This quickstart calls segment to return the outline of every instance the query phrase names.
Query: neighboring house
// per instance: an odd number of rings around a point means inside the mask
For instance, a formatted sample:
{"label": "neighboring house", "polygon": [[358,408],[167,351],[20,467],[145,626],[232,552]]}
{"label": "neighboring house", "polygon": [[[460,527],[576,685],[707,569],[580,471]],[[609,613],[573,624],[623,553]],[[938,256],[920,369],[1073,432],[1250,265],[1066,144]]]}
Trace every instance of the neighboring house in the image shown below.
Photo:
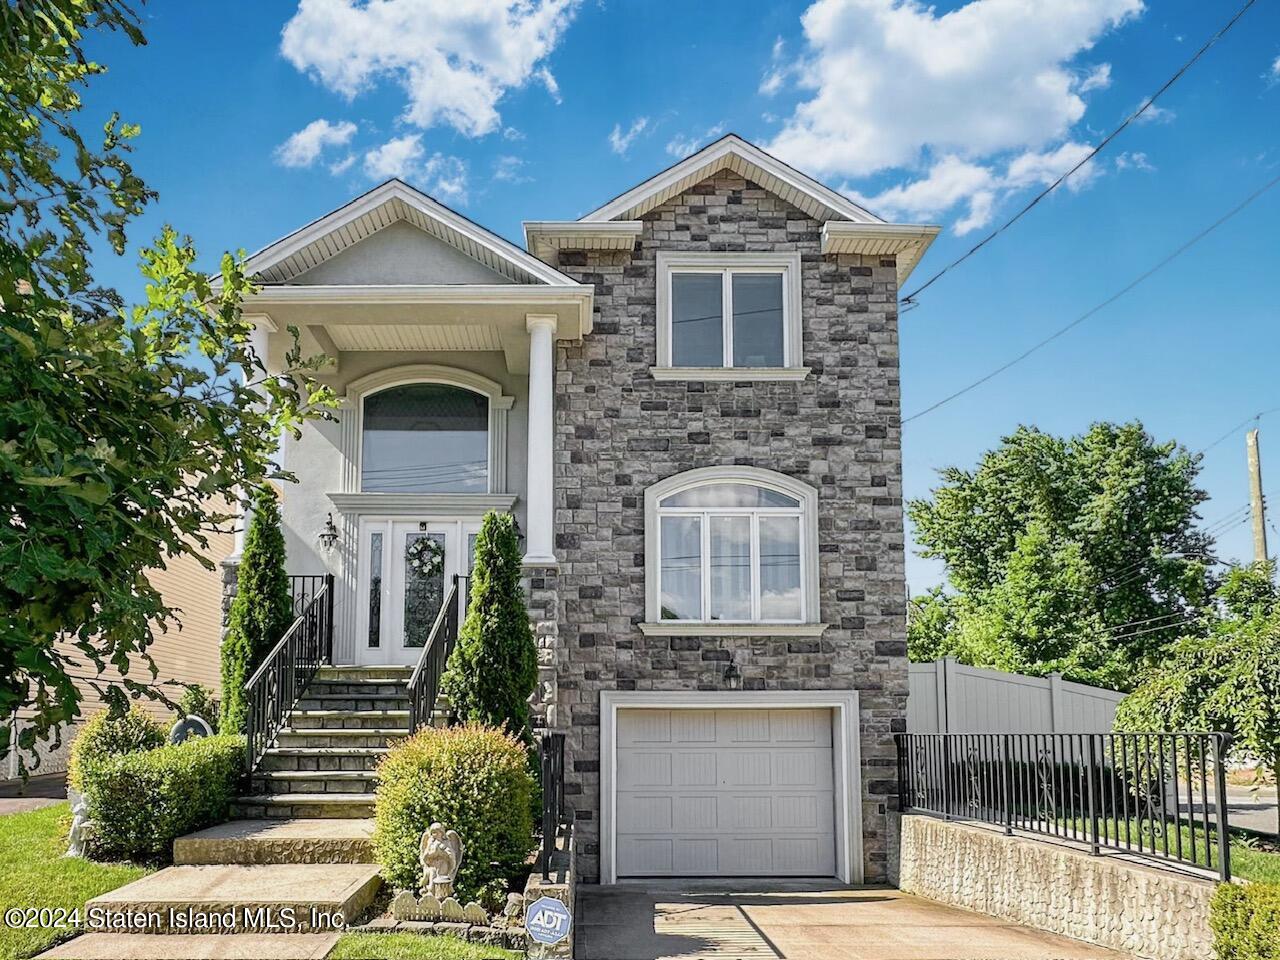
{"label": "neighboring house", "polygon": [[[335,663],[414,665],[446,584],[416,584],[404,565],[406,545],[426,535],[444,546],[444,574],[468,572],[472,539],[486,510],[513,510],[525,534],[528,597],[540,648],[539,723],[568,733],[567,779],[582,877],[605,882],[635,876],[817,876],[882,881],[896,786],[893,734],[906,729],[907,686],[897,292],[938,231],[932,227],[891,224],[740,139],[729,135],[576,221],[528,221],[523,251],[399,181],[390,181],[252,256],[249,267],[263,288],[246,306],[273,366],[281,363],[290,324],[301,332],[303,351],[329,355],[325,377],[342,399],[336,422],[310,423],[284,449],[285,464],[300,480],[283,494],[290,573],[335,576]],[[323,538],[330,516],[338,534],[332,547]]]}

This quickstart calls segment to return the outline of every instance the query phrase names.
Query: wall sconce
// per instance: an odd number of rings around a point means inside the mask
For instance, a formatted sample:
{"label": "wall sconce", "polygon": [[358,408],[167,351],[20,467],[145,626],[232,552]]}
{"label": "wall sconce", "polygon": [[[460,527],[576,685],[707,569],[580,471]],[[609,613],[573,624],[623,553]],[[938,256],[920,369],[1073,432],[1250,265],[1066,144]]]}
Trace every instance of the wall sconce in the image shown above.
{"label": "wall sconce", "polygon": [[332,513],[329,513],[323,529],[318,538],[322,546],[326,551],[331,550],[336,543],[339,537],[339,532],[332,518]]}
{"label": "wall sconce", "polygon": [[736,691],[742,689],[742,675],[731,654],[730,659],[723,672],[722,679],[727,689]]}

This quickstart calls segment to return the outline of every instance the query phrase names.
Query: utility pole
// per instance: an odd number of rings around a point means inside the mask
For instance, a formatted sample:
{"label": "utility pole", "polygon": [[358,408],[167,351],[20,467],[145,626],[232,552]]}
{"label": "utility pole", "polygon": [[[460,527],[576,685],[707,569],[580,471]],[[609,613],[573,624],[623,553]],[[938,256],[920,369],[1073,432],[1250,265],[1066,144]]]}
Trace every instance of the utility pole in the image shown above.
{"label": "utility pole", "polygon": [[1247,434],[1247,450],[1251,489],[1251,506],[1255,562],[1265,563],[1268,558],[1268,553],[1265,523],[1265,508],[1263,496],[1262,476],[1258,440],[1259,431],[1255,428]]}

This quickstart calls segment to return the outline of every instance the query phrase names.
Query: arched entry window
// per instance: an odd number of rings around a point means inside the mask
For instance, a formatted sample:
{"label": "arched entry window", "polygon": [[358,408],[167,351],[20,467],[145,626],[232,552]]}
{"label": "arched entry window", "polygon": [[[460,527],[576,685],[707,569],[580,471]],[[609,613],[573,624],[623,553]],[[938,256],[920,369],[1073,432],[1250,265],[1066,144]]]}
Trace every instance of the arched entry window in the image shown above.
{"label": "arched entry window", "polygon": [[462,387],[440,383],[410,383],[391,387],[365,396],[362,410],[361,485],[362,492],[399,493],[482,493],[489,490],[490,450],[488,397]]}

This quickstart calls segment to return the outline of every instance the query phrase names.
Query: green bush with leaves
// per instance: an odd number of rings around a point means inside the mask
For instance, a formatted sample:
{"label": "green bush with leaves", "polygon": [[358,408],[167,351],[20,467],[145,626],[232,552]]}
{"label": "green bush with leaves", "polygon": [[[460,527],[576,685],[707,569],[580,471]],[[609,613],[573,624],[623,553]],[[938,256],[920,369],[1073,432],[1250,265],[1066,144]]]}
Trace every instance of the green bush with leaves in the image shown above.
{"label": "green bush with leaves", "polygon": [[529,770],[526,746],[520,739],[492,727],[466,725],[443,728],[428,727],[392,748],[378,768],[374,846],[385,880],[399,888],[417,888],[420,883],[419,851],[422,833],[435,821],[459,833],[465,848],[455,890],[462,902],[482,896],[494,881],[513,882],[519,875],[533,845],[532,797],[535,786]]}
{"label": "green bush with leaves", "polygon": [[1217,960],[1280,960],[1280,884],[1268,883],[1252,883],[1245,885],[1223,884],[1218,887],[1211,903],[1210,924],[1214,934]]}
{"label": "green bush with leaves", "polygon": [[167,735],[165,727],[137,704],[122,716],[113,719],[106,710],[97,713],[84,724],[72,743],[68,765],[68,781],[73,788],[84,791],[85,769],[119,756],[154,749],[165,744]]}
{"label": "green bush with leaves", "polygon": [[537,683],[537,652],[521,582],[522,571],[518,529],[513,515],[490,512],[485,516],[477,538],[467,614],[441,686],[458,717],[464,721],[499,727],[530,741],[529,699]]}
{"label": "green bush with leaves", "polygon": [[168,860],[175,838],[227,819],[238,787],[245,751],[245,739],[237,735],[189,739],[182,743],[108,757],[83,768],[83,787],[94,826],[90,850],[96,859]]}
{"label": "green bush with leaves", "polygon": [[293,617],[289,578],[286,567],[286,553],[278,501],[271,492],[257,495],[237,574],[237,590],[229,613],[227,634],[221,647],[221,675],[223,695],[219,725],[220,733],[231,734],[246,732],[247,704],[244,695],[245,683],[292,623]]}
{"label": "green bush with leaves", "polygon": [[218,702],[211,690],[199,684],[192,684],[187,687],[179,701],[178,708],[182,717],[197,716],[209,722],[213,727],[217,727],[220,709]]}

